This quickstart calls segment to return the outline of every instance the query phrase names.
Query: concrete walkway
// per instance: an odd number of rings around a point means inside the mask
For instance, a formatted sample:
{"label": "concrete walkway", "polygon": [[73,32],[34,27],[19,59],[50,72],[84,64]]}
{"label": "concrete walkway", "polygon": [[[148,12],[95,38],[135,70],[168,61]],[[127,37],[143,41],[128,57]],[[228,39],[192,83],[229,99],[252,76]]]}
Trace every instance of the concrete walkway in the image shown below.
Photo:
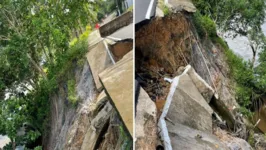
{"label": "concrete walkway", "polygon": [[118,30],[106,38],[111,37],[109,38],[114,38],[122,40],[127,39],[133,39],[133,24],[129,24],[129,25],[122,28]]}

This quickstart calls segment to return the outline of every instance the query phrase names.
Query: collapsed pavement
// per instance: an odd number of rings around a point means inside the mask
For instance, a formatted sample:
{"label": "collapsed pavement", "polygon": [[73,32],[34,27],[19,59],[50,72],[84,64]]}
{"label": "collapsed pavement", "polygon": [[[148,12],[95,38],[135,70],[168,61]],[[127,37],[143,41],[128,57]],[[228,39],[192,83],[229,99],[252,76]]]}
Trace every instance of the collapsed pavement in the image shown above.
{"label": "collapsed pavement", "polygon": [[[104,94],[103,98],[108,99],[108,103],[102,108],[109,111],[97,118],[101,120],[106,120],[106,123],[102,122],[99,122],[99,125],[110,124],[108,128],[112,128],[111,119],[112,117],[109,116],[111,113],[109,109],[113,108],[117,113],[117,117],[121,119],[123,128],[126,130],[123,136],[128,136],[129,141],[128,142],[132,141],[133,133],[133,117],[132,119],[133,105],[132,98],[133,92],[132,88],[133,84],[132,78],[133,78],[133,35],[131,25],[132,27],[132,12],[126,12],[125,14],[116,18],[108,23],[104,25],[100,28],[101,40],[88,52],[87,57],[93,76],[98,91]],[[92,137],[93,129],[89,128],[85,137],[85,143],[91,143],[91,140],[96,138]],[[85,144],[81,149],[88,149],[89,145]],[[108,131],[112,129],[108,129],[102,136],[108,136]],[[108,146],[101,148],[104,149],[108,147]],[[117,145],[115,149],[118,149]],[[91,147],[94,149],[96,147]],[[105,142],[108,144],[108,141]]]}
{"label": "collapsed pavement", "polygon": [[[54,95],[52,99],[51,112],[51,129],[47,136],[47,141],[45,141],[46,149],[79,149],[83,150],[90,149],[133,149],[133,104],[132,100],[133,90],[132,91],[133,83],[133,33],[132,28],[128,27],[132,24],[132,12],[128,12],[123,15],[116,18],[104,25],[108,32],[104,36],[100,34],[105,30],[96,30],[91,33],[88,38],[88,52],[83,60],[78,63],[73,65],[75,67],[69,72],[74,72],[74,78],[76,82],[75,87],[79,103],[76,107],[70,106],[67,97],[67,90],[64,82],[60,87],[59,92]],[[128,20],[127,24],[119,25],[122,20]],[[122,74],[123,78],[119,78]]]}
{"label": "collapsed pavement", "polygon": [[[196,10],[193,4],[190,0],[169,0],[166,6],[170,7],[171,11],[170,15],[165,16],[156,12],[156,16],[148,20],[144,20],[136,25],[136,46],[135,50],[136,80],[140,88],[136,88],[136,105],[136,136],[135,144],[138,149],[144,149],[148,147],[156,148],[163,147],[168,150],[175,149],[227,149],[231,150],[238,149],[252,149],[248,142],[248,137],[249,133],[247,120],[243,117],[239,111],[239,106],[235,98],[232,81],[229,75],[230,70],[226,62],[223,48],[209,40],[200,40],[197,34],[197,30],[193,24],[193,14]],[[264,145],[263,139],[258,145]],[[143,104],[150,104],[149,109]],[[157,135],[151,133],[155,130]],[[157,6],[156,10],[162,9]],[[143,93],[147,94],[144,99]],[[150,112],[157,113],[155,116]],[[155,128],[148,128],[156,126]]]}

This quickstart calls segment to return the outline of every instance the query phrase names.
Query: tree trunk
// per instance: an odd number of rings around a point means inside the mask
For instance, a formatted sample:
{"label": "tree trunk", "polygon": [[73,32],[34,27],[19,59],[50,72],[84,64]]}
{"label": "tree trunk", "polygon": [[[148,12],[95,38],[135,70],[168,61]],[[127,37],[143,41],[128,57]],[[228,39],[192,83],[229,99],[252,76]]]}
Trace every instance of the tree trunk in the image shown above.
{"label": "tree trunk", "polygon": [[16,150],[16,144],[15,140],[12,140],[12,149],[15,150]]}
{"label": "tree trunk", "polygon": [[33,64],[34,68],[42,75],[44,79],[47,79],[46,75],[42,68],[35,62],[29,54],[27,54],[27,56],[32,64]]}
{"label": "tree trunk", "polygon": [[119,17],[121,14],[120,7],[119,6],[119,2],[118,1],[120,0],[116,0],[116,2],[118,13]]}
{"label": "tree trunk", "polygon": [[79,31],[81,35],[83,32],[83,30],[81,26],[79,24]]}
{"label": "tree trunk", "polygon": [[77,29],[74,29],[75,35],[77,39],[79,39],[79,35]]}
{"label": "tree trunk", "polygon": [[50,36],[48,36],[48,45],[47,49],[48,47],[49,56],[53,64],[54,61],[54,59],[50,46],[50,40],[49,42]]}
{"label": "tree trunk", "polygon": [[257,50],[253,45],[250,45],[253,53],[253,56],[251,64],[251,68],[253,69],[254,67],[256,58]]}

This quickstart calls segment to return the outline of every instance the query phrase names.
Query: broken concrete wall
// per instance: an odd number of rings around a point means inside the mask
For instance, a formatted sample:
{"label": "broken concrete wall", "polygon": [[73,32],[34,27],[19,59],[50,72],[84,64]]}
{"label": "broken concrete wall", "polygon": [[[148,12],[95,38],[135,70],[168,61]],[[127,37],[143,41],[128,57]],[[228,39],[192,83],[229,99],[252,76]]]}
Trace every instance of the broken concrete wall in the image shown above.
{"label": "broken concrete wall", "polygon": [[229,150],[229,148],[219,141],[219,139],[215,136],[209,133],[203,132],[202,131],[191,128],[178,123],[175,124],[175,125],[171,123],[168,123],[167,126],[170,138],[171,136],[171,142],[172,148],[166,150]]}
{"label": "broken concrete wall", "polygon": [[101,29],[99,29],[101,37],[105,37],[113,33],[119,29],[123,27],[128,25],[133,22],[133,12],[129,11],[111,21],[104,25],[99,28]]}
{"label": "broken concrete wall", "polygon": [[[205,87],[200,86],[196,86],[197,81],[203,81],[196,73],[191,76],[191,72],[193,72],[193,70],[189,64],[180,76],[176,77],[171,81],[172,83],[170,91],[168,95],[166,103],[164,107],[163,112],[159,120],[158,126],[161,130],[160,135],[166,149],[170,150],[175,149],[190,149],[194,150],[217,149],[222,149],[220,150],[228,149],[232,150],[237,149],[251,150],[251,147],[245,140],[227,135],[227,138],[222,138],[226,136],[223,132],[215,132],[215,136],[213,134],[213,121],[212,119],[213,111],[207,102],[202,96],[206,94],[201,94],[199,87],[204,89],[209,87],[209,85],[205,85]],[[194,78],[193,80],[190,78]]]}
{"label": "broken concrete wall", "polygon": [[102,84],[100,83],[98,75],[102,72],[107,68],[113,65],[112,61],[111,61],[110,57],[107,52],[106,48],[104,44],[104,41],[102,41],[98,43],[87,53],[87,59],[89,63],[90,67],[92,71],[93,79],[94,79],[97,90],[100,91],[102,90]]}
{"label": "broken concrete wall", "polygon": [[100,80],[102,84],[107,95],[109,96],[113,106],[115,107],[122,119],[132,138],[133,136],[133,102],[132,98],[133,94],[133,51],[132,51],[127,54],[118,62],[114,65],[106,69],[102,72],[99,74]]}
{"label": "broken concrete wall", "polygon": [[[203,97],[194,83],[191,79],[188,73],[192,66],[188,65],[180,76],[176,77],[172,80],[172,84],[161,116],[158,125],[161,130],[162,130],[160,134],[166,148],[167,149],[172,149],[176,148],[180,146],[178,142],[172,142],[177,140],[175,135],[179,133],[172,133],[171,130],[181,132],[175,129],[177,124],[181,124],[189,127],[194,129],[204,131],[205,133],[212,134],[212,115],[213,111],[207,102]],[[201,78],[197,79],[201,81]],[[196,78],[193,79],[196,81]]]}

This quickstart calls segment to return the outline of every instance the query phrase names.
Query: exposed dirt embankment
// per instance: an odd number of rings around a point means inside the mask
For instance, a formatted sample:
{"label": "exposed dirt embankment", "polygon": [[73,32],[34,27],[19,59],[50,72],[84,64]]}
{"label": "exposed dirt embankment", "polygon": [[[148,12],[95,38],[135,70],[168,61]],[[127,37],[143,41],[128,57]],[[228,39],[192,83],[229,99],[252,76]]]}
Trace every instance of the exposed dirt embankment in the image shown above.
{"label": "exposed dirt embankment", "polygon": [[156,101],[157,107],[160,111],[162,109],[165,100],[168,93],[170,84],[164,81],[164,77],[168,77],[172,78],[178,74],[178,67],[185,66],[190,59],[190,39],[188,38],[190,33],[188,32],[189,28],[189,25],[185,16],[181,14],[177,14],[175,15],[169,16],[162,18],[157,18],[151,21],[147,24],[140,28],[136,33],[136,47],[135,51],[136,55],[136,76],[140,79],[140,84],[150,96],[153,101]]}
{"label": "exposed dirt embankment", "polygon": [[148,24],[144,26],[136,32],[136,54],[137,59],[144,59],[148,62],[136,61],[137,71],[141,71],[141,66],[143,65],[147,66],[148,65],[157,68],[157,70],[161,69],[168,74],[175,75],[179,67],[186,65],[185,63],[190,60],[189,55],[190,55],[189,38],[190,32],[188,32],[190,29],[187,20],[184,15],[180,14],[174,14],[176,15],[169,16],[162,18],[157,18],[153,20]]}
{"label": "exposed dirt embankment", "polygon": [[[229,70],[223,50],[219,45],[214,44],[208,39],[199,39],[197,35],[197,31],[192,22],[192,15],[184,12],[170,15],[163,18],[156,18],[152,20],[147,24],[138,29],[136,33],[136,73],[140,80],[140,83],[148,93],[153,100],[160,99],[165,99],[169,85],[163,81],[164,77],[174,77],[180,73],[179,68],[190,63],[204,80],[213,87],[227,106],[238,106],[234,98],[234,93],[230,87]],[[161,83],[155,87],[154,83]]]}
{"label": "exposed dirt embankment", "polygon": [[112,45],[111,46],[111,51],[114,57],[115,57],[115,61],[118,61],[122,59],[124,55],[126,55],[129,51],[133,50],[133,40],[122,40],[124,41],[120,41]]}

